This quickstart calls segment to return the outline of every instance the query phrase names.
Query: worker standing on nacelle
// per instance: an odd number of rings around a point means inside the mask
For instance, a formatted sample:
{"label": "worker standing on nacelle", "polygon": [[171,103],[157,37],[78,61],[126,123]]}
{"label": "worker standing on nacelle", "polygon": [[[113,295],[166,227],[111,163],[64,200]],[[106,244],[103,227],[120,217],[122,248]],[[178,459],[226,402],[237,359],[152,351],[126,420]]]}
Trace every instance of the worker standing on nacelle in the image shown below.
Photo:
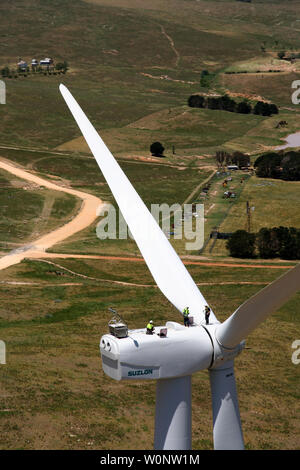
{"label": "worker standing on nacelle", "polygon": [[209,323],[210,310],[210,306],[209,308],[206,304],[205,309],[205,320],[207,326]]}
{"label": "worker standing on nacelle", "polygon": [[189,307],[186,307],[183,311],[184,322],[184,326],[190,327],[189,326]]}

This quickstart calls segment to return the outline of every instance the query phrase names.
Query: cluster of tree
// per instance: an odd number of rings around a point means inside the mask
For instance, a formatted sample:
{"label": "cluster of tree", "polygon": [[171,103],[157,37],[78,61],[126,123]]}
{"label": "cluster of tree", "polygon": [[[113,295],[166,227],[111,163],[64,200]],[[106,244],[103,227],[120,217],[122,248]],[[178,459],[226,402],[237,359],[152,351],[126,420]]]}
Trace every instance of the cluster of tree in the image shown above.
{"label": "cluster of tree", "polygon": [[284,52],[283,50],[277,53],[278,58],[282,60],[293,61],[297,58],[300,58],[300,54],[299,52],[297,53],[292,52],[287,54],[285,50]]}
{"label": "cluster of tree", "polygon": [[250,233],[245,230],[238,230],[232,234],[230,238],[226,241],[226,246],[229,251],[231,256],[241,258],[253,258],[258,256],[261,258],[266,259],[280,257],[278,258],[290,260],[300,259],[300,229],[292,227],[287,227],[279,226],[281,227],[263,228],[257,233]]}
{"label": "cluster of tree", "polygon": [[268,178],[272,178],[281,179],[289,181],[300,181],[300,152],[295,151],[281,152],[275,153],[277,152],[272,152],[264,154],[257,158],[254,164],[256,171],[256,175],[259,177]]}
{"label": "cluster of tree", "polygon": [[17,78],[21,75],[27,77],[25,76],[32,74],[52,75],[65,74],[69,67],[67,61],[57,63],[55,66],[47,66],[46,68],[41,66],[33,66],[20,69],[11,69],[7,66],[6,66],[0,70],[2,78]]}
{"label": "cluster of tree", "polygon": [[260,258],[273,258],[278,257],[284,259],[300,259],[300,230],[293,227],[287,227],[279,226],[281,227],[265,228],[261,229],[256,236],[256,242],[257,248]]}
{"label": "cluster of tree", "polygon": [[257,102],[253,108],[250,103],[246,100],[240,101],[242,102],[237,102],[225,94],[226,95],[220,96],[208,96],[208,97],[201,95],[191,95],[188,99],[188,106],[196,108],[204,108],[218,110],[224,110],[226,111],[247,114],[253,113],[258,115],[269,116],[273,114],[278,114],[278,107],[274,104],[270,104],[260,101]]}
{"label": "cluster of tree", "polygon": [[245,74],[256,73],[254,74],[261,73],[280,73],[283,71],[279,69],[274,69],[262,70],[258,69],[256,70],[251,70],[253,71],[247,70],[232,70],[226,71],[223,73],[228,74]]}
{"label": "cluster of tree", "polygon": [[232,164],[237,165],[240,169],[244,167],[248,167],[250,163],[250,159],[249,155],[237,151],[230,154],[225,151],[217,151],[215,157],[216,162],[218,167],[223,167]]}

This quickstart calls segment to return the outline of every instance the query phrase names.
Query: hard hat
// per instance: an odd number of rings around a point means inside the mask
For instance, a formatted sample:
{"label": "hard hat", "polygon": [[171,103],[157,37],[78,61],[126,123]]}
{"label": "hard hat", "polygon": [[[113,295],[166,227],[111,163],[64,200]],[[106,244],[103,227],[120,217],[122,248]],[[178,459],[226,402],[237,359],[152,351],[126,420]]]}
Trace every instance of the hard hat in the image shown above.
{"label": "hard hat", "polygon": [[149,323],[151,323],[152,325],[153,321],[151,319]]}

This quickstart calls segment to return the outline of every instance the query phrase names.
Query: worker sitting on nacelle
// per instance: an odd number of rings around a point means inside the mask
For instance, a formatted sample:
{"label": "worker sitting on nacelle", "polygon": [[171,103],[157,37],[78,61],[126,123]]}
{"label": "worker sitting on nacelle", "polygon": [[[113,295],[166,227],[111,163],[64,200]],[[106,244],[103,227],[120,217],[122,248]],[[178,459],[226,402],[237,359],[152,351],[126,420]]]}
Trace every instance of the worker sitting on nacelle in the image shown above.
{"label": "worker sitting on nacelle", "polygon": [[151,319],[147,325],[146,330],[146,334],[151,335],[153,335],[155,329],[153,325],[153,321]]}

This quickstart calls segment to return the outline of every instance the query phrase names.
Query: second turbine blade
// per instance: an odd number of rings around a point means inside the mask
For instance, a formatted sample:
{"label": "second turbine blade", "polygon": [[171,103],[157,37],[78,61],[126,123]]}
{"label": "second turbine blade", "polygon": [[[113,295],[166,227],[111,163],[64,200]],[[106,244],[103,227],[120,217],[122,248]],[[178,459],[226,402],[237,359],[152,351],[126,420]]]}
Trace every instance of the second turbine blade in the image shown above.
{"label": "second turbine blade", "polygon": [[300,263],[296,266],[264,288],[245,302],[223,323],[218,326],[216,332],[217,339],[224,347],[233,348],[244,339],[270,314],[278,309],[294,295],[300,288]]}

